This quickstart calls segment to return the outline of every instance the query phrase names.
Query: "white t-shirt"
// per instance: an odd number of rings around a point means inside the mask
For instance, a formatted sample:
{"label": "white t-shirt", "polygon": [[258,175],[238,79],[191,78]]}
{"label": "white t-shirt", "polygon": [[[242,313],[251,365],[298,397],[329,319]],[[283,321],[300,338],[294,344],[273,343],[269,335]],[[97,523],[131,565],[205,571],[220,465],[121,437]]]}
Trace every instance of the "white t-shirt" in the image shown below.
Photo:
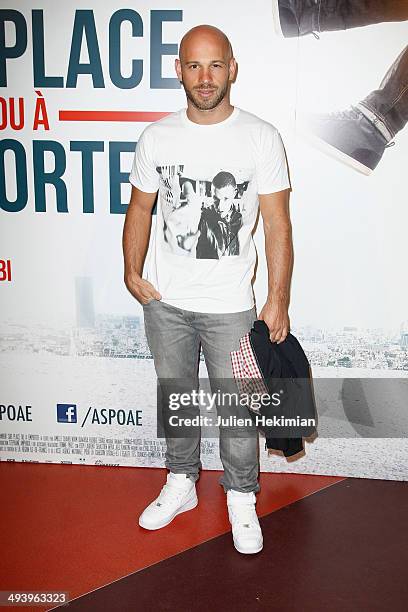
{"label": "white t-shirt", "polygon": [[161,294],[163,302],[190,311],[213,313],[239,312],[253,308],[254,299],[251,281],[256,260],[256,250],[252,234],[259,206],[257,195],[280,191],[290,187],[282,139],[275,126],[235,106],[232,113],[226,120],[210,125],[197,124],[189,119],[185,108],[173,113],[147,126],[142,133],[137,144],[129,179],[132,184],[142,191],[151,193],[159,190],[156,224],[152,224],[152,232],[148,258],[145,264],[145,276]]}

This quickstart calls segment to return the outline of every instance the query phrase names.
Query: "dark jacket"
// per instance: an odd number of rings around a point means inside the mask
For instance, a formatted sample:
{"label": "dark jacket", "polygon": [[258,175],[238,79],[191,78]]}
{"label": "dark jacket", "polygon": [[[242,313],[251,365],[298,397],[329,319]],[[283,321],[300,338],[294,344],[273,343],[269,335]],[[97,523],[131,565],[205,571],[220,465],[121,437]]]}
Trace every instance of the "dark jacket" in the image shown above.
{"label": "dark jacket", "polygon": [[[259,424],[260,429],[265,433],[266,443],[266,448],[283,451],[285,457],[293,455],[303,450],[303,437],[307,437],[316,432],[317,415],[313,392],[311,370],[309,362],[300,344],[294,335],[290,333],[282,343],[271,342],[269,336],[269,330],[265,322],[261,320],[256,320],[249,334],[249,338],[253,353],[266,385],[270,394],[279,393],[280,403],[279,407],[269,405],[260,407],[260,413],[266,417],[273,417],[273,415],[283,415],[287,418],[296,419],[296,426],[265,426]],[[307,424],[301,419],[314,419],[314,424]]]}
{"label": "dark jacket", "polygon": [[213,205],[202,209],[199,227],[200,234],[197,242],[196,253],[196,258],[213,259],[218,259],[222,256],[227,255],[240,255],[240,248],[238,238],[238,232],[243,223],[242,218],[242,214],[233,207],[231,217],[228,221],[222,217],[217,207]]}

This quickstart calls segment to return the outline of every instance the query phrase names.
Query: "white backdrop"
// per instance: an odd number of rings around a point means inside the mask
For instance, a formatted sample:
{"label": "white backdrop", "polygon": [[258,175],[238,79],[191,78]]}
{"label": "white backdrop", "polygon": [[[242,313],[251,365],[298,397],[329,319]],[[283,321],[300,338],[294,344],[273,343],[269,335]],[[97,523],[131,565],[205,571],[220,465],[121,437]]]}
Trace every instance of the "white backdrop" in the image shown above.
{"label": "white backdrop", "polygon": [[[306,454],[292,462],[279,455],[267,456],[261,443],[261,469],[265,471],[310,473],[407,480],[408,445],[398,422],[406,418],[405,404],[400,401],[405,387],[396,387],[394,379],[408,378],[407,328],[406,233],[408,218],[406,179],[408,131],[402,129],[371,176],[363,175],[312,147],[299,131],[299,112],[344,109],[376,88],[385,73],[407,42],[408,22],[386,23],[288,40],[274,32],[271,0],[235,1],[192,3],[185,0],[153,2],[140,1],[129,9],[137,29],[133,38],[130,21],[114,26],[122,5],[115,0],[60,3],[42,0],[41,4],[18,0],[11,6],[1,3],[7,54],[14,47],[16,57],[5,60],[1,86],[3,184],[0,195],[1,261],[0,293],[2,308],[1,329],[0,460],[151,466],[163,466],[164,441],[155,439],[155,373],[143,330],[142,310],[123,283],[122,229],[131,187],[127,181],[135,144],[146,123],[108,114],[96,121],[96,111],[170,112],[186,105],[183,89],[170,87],[177,45],[184,32],[198,23],[210,23],[224,29],[232,43],[239,68],[231,102],[277,125],[286,147],[292,184],[291,207],[295,253],[290,314],[292,330],[307,351],[316,378],[339,378],[339,383],[318,399],[318,411],[330,434],[306,444]],[[360,419],[350,419],[343,392],[349,378],[385,379],[380,397],[363,384],[364,410]],[[255,236],[259,258],[255,290],[258,312],[266,296],[266,269],[261,221]],[[221,469],[216,440],[208,439],[201,445],[204,468]],[[10,123],[9,109],[23,99],[25,124],[17,130]],[[131,74],[133,59],[142,60],[143,74],[137,86],[122,87]],[[392,411],[392,428],[380,438],[374,425]],[[41,199],[41,172],[59,174],[56,188],[48,183]],[[65,120],[68,111],[91,111],[91,120]],[[122,88],[114,64],[120,35]],[[34,118],[45,106],[49,125],[35,125]],[[81,152],[85,147],[94,149],[92,157]],[[27,178],[27,200],[24,206],[25,174]]]}

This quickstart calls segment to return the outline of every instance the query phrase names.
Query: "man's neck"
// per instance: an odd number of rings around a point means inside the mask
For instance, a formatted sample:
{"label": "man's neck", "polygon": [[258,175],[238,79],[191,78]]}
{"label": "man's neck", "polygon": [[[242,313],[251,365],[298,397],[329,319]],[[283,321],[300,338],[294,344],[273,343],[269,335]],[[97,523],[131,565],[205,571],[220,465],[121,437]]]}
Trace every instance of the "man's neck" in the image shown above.
{"label": "man's neck", "polygon": [[188,99],[187,106],[187,117],[196,124],[209,125],[219,123],[227,119],[234,111],[234,107],[230,104],[229,100],[224,103],[224,101],[214,108],[213,109],[203,110],[197,109]]}

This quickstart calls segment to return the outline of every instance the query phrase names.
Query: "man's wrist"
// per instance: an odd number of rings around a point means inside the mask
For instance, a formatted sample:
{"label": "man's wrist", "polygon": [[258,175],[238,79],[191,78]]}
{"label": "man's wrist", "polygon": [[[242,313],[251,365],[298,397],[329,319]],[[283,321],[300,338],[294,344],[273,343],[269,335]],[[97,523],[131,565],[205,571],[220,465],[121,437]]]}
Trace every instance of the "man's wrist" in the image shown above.
{"label": "man's wrist", "polygon": [[130,279],[134,280],[141,279],[141,275],[138,269],[134,267],[125,267],[125,271],[124,273],[125,279]]}
{"label": "man's wrist", "polygon": [[270,290],[268,293],[267,299],[267,303],[271,304],[275,304],[277,303],[283,306],[288,307],[289,305],[289,296],[286,292],[279,290]]}

